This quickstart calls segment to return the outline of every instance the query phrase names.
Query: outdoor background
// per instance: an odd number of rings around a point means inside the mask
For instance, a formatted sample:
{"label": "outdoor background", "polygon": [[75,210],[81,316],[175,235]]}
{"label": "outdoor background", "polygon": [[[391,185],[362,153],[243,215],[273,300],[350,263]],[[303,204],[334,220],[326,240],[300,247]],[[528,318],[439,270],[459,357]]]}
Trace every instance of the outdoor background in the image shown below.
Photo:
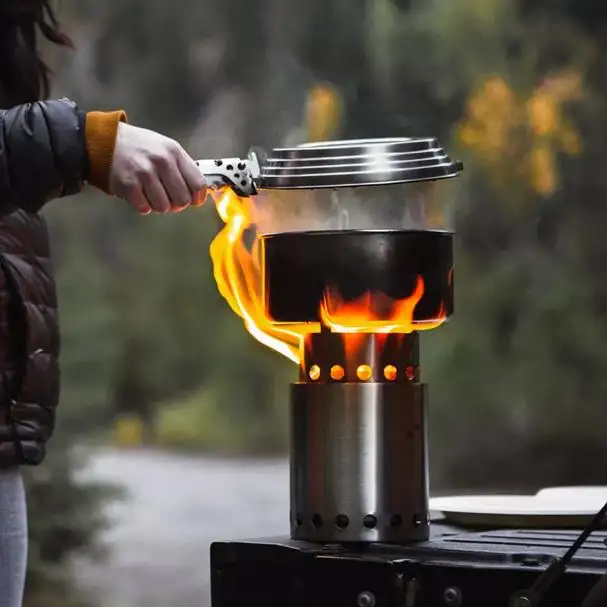
{"label": "outdoor background", "polygon": [[[452,157],[467,163],[454,200],[457,230],[456,315],[450,324],[422,337],[423,377],[431,384],[431,461],[433,490],[470,489],[524,490],[554,484],[606,483],[607,414],[607,4],[595,0],[61,0],[58,17],[77,45],[77,53],[50,51],[57,73],[55,94],[71,96],[86,109],[127,109],[132,122],[174,136],[197,158],[245,154],[251,145],[270,147],[317,139],[377,136],[438,136]],[[207,606],[209,541],[287,532],[286,394],[297,368],[253,340],[216,292],[207,247],[220,225],[212,204],[174,216],[139,217],[122,202],[89,191],[73,199],[52,202],[46,213],[51,223],[61,304],[64,386],[58,428],[46,465],[28,472],[31,535],[28,607],[166,607]]]}

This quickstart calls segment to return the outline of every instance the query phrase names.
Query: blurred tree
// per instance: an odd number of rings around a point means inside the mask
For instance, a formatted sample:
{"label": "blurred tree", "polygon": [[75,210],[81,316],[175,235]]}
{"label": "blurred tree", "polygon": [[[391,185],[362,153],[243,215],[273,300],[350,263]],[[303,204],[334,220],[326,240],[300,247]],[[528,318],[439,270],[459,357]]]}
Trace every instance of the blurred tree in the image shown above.
{"label": "blurred tree", "polygon": [[[604,59],[592,51],[593,43],[545,2],[542,21],[511,11],[511,4],[497,1],[468,3],[432,2],[418,8],[417,27],[423,28],[427,49],[434,41],[438,57],[449,58],[450,66],[433,59],[441,98],[462,110],[456,140],[468,160],[457,206],[458,246],[458,315],[453,324],[430,337],[428,376],[435,384],[432,426],[434,475],[441,485],[469,487],[498,483],[500,487],[534,487],[554,483],[603,482],[603,469],[596,464],[606,455],[603,441],[605,384],[603,371],[607,362],[601,346],[606,337],[604,311],[595,304],[604,291],[603,281],[586,260],[589,253],[602,265],[607,254],[602,237],[588,229],[590,223],[603,225],[603,210],[596,205],[606,190],[600,166],[606,159],[594,131],[603,125],[604,92],[599,92],[588,75],[605,73]],[[591,184],[591,192],[580,196],[585,183]]]}
{"label": "blurred tree", "polygon": [[113,401],[120,410],[138,411],[148,418],[155,403],[190,391],[208,382],[215,372],[217,344],[221,342],[225,319],[230,312],[221,307],[210,269],[208,249],[215,227],[212,207],[201,210],[190,209],[179,215],[143,218],[137,232],[131,237],[126,258],[120,270],[116,270],[118,314],[113,334],[120,344],[120,353],[115,365]]}
{"label": "blurred tree", "polygon": [[50,222],[57,245],[54,249],[62,331],[62,356],[61,363],[63,382],[59,421],[63,429],[70,434],[86,432],[104,427],[109,421],[110,388],[119,342],[112,332],[115,322],[116,309],[112,300],[112,275],[109,265],[95,246],[95,242],[86,231],[87,216],[95,210],[84,206],[93,204],[93,199],[62,201],[62,208],[53,207]]}
{"label": "blurred tree", "polygon": [[571,21],[595,37],[597,41],[605,41],[604,35],[607,25],[607,7],[604,3],[593,0],[544,0],[537,2],[530,0],[518,0],[518,5],[524,18],[528,19],[535,18],[541,19],[557,17]]}
{"label": "blurred tree", "polygon": [[128,108],[134,119],[141,123],[154,125],[155,130],[170,131],[177,127],[191,125],[203,107],[210,89],[210,84],[204,74],[196,72],[198,65],[192,50],[200,39],[215,29],[213,3],[207,2],[204,10],[195,0],[180,0],[170,3],[145,0],[120,0],[110,3],[98,3],[95,16],[98,20],[95,50],[95,71],[104,89],[104,97],[113,104],[118,103]]}

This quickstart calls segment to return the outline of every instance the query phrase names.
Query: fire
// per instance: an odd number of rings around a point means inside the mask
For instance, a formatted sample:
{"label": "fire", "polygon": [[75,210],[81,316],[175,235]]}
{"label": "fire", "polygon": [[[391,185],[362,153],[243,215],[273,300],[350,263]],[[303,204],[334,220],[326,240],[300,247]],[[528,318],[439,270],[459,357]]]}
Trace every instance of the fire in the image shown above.
{"label": "fire", "polygon": [[424,295],[424,282],[422,277],[418,276],[414,290],[411,295],[400,300],[394,300],[382,294],[368,292],[351,302],[344,301],[338,293],[330,289],[325,292],[325,296],[320,309],[322,324],[333,332],[346,333],[409,333],[415,331],[432,329],[441,325],[446,320],[446,314],[442,304],[434,320],[419,322],[413,321],[415,308]]}
{"label": "fire", "polygon": [[[260,253],[260,239],[256,235],[252,248],[247,247],[244,238],[246,230],[253,228],[253,201],[248,198],[240,198],[228,187],[213,194],[217,211],[225,225],[212,242],[210,248],[214,277],[219,291],[235,313],[242,319],[248,332],[261,343],[288,358],[296,364],[300,363],[303,334],[321,330],[321,323],[285,326],[274,323],[266,316],[263,293],[263,271]],[[401,300],[393,300],[382,294],[367,293],[353,302],[345,302],[337,292],[328,288],[319,309],[322,326],[334,332],[351,334],[356,333],[407,333],[435,328],[444,322],[446,315],[442,305],[433,321],[413,322],[415,308],[424,295],[424,279],[419,275],[413,294]]]}
{"label": "fire", "polygon": [[278,327],[269,321],[265,314],[262,293],[262,271],[260,260],[258,238],[250,251],[245,244],[243,238],[246,229],[251,227],[252,201],[247,198],[240,198],[229,188],[224,188],[214,195],[217,212],[226,225],[214,239],[210,247],[210,254],[213,264],[214,277],[219,291],[236,314],[242,318],[246,328],[259,342],[285,356],[297,364],[300,362],[300,347],[303,332]]}

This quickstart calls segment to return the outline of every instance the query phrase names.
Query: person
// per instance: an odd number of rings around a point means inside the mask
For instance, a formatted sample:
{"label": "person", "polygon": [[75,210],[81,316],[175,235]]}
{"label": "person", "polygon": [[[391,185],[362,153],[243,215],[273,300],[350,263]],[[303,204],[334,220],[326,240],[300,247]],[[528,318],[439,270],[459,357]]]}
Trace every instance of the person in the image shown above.
{"label": "person", "polygon": [[50,200],[76,194],[87,184],[125,200],[139,213],[178,211],[205,201],[205,181],[195,163],[178,143],[155,132],[129,125],[124,111],[84,112],[68,99],[48,100],[50,73],[36,48],[40,36],[57,45],[72,46],[68,37],[62,33],[49,0],[0,0],[0,183],[0,607],[19,607],[23,600],[27,553],[26,505],[20,467],[40,464],[45,456],[45,446],[53,431],[59,394],[59,342],[55,287],[50,267],[48,234],[40,212]]}

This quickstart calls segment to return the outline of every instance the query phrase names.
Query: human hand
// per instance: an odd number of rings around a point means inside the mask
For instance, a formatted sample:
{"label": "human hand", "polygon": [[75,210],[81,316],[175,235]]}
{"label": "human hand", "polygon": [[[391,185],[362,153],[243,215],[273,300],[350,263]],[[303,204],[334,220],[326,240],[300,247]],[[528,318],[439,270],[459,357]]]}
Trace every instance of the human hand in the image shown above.
{"label": "human hand", "polygon": [[162,213],[180,211],[191,205],[198,206],[202,205],[206,198],[206,182],[196,164],[177,142],[153,131],[133,126],[126,123],[119,123],[110,179],[110,187],[112,192],[129,203],[141,214],[148,214],[153,211]]}

